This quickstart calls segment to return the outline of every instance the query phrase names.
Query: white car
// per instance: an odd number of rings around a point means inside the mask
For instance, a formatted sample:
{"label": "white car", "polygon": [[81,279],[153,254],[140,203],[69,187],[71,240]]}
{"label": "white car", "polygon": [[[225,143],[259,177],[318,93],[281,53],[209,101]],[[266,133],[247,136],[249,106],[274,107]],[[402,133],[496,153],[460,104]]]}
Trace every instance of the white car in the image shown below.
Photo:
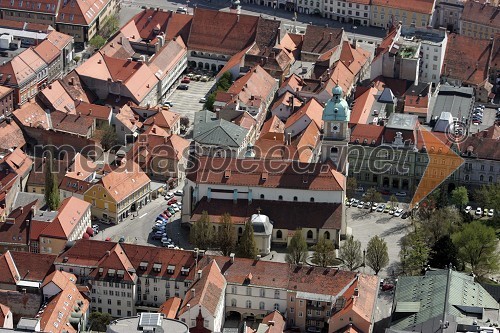
{"label": "white car", "polygon": [[376,211],[379,212],[383,212],[386,206],[385,204],[381,204],[377,207]]}
{"label": "white car", "polygon": [[479,207],[478,207],[475,212],[475,215],[480,216],[482,216],[482,209]]}
{"label": "white car", "polygon": [[172,244],[168,244],[167,247],[169,249],[175,249],[175,246]]}
{"label": "white car", "polygon": [[395,207],[394,209],[393,207],[389,212],[390,215],[394,215],[396,211]]}
{"label": "white car", "polygon": [[372,206],[372,210],[376,210],[379,206],[379,204],[375,203],[373,203]]}
{"label": "white car", "polygon": [[403,209],[401,208],[397,209],[394,213],[395,218],[396,217],[400,217],[403,213]]}
{"label": "white car", "polygon": [[494,209],[490,209],[488,212],[488,217],[493,217],[494,213]]}
{"label": "white car", "polygon": [[364,201],[360,201],[357,206],[359,208],[363,208],[364,204],[365,204]]}
{"label": "white car", "polygon": [[472,208],[471,206],[467,206],[464,211],[465,211],[466,214],[469,214],[471,212]]}
{"label": "white car", "polygon": [[174,192],[174,195],[179,196],[183,196],[183,190],[178,190]]}
{"label": "white car", "polygon": [[175,204],[173,204],[169,207],[172,207],[176,213],[177,212],[181,210],[180,209],[178,205],[174,203]]}

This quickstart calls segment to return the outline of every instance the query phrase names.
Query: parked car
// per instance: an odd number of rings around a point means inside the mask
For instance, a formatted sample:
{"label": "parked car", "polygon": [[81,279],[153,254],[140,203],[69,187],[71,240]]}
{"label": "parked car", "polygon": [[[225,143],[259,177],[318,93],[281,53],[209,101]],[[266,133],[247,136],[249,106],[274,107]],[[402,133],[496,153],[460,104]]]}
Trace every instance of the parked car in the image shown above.
{"label": "parked car", "polygon": [[372,206],[372,210],[376,210],[379,206],[379,204],[377,203],[373,203]]}
{"label": "parked car", "polygon": [[174,192],[174,195],[179,196],[183,196],[183,190],[178,190]]}
{"label": "parked car", "polygon": [[486,207],[483,212],[483,216],[487,216],[488,214],[488,210]]}
{"label": "parked car", "polygon": [[467,206],[464,211],[467,215],[468,214],[471,212],[472,208],[471,206]]}
{"label": "parked car", "polygon": [[188,90],[189,88],[189,86],[185,84],[182,84],[178,86],[177,89],[180,90]]}
{"label": "parked car", "polygon": [[104,240],[107,241],[111,241],[111,239],[112,238],[108,237]]}
{"label": "parked car", "polygon": [[125,242],[125,237],[124,236],[120,236],[119,241],[117,242],[121,243]]}
{"label": "parked car", "polygon": [[397,211],[395,210],[397,209],[393,208],[389,210],[389,214],[391,215],[395,215],[393,214]]}
{"label": "parked car", "polygon": [[488,212],[488,217],[493,217],[494,213],[494,209],[490,209]]}
{"label": "parked car", "polygon": [[363,187],[359,187],[355,189],[355,192],[364,192],[364,188]]}
{"label": "parked car", "polygon": [[181,211],[180,210],[177,204],[173,204],[172,203],[171,208],[173,208],[175,212]]}
{"label": "parked car", "polygon": [[363,208],[363,207],[365,203],[364,201],[360,201],[357,206],[359,208]]}
{"label": "parked car", "polygon": [[398,209],[394,212],[394,216],[396,217],[400,217],[402,215],[403,211],[403,210],[404,209],[400,208]]}
{"label": "parked car", "polygon": [[382,195],[390,195],[391,193],[390,191],[386,189],[383,189],[379,191]]}
{"label": "parked car", "polygon": [[177,199],[175,198],[170,199],[167,203],[169,205],[173,205],[171,204],[177,203]]}
{"label": "parked car", "polygon": [[174,105],[172,101],[168,101],[168,100],[164,102],[163,105],[166,106],[173,107]]}
{"label": "parked car", "polygon": [[386,206],[385,204],[381,204],[377,207],[376,211],[379,212],[383,212]]}
{"label": "parked car", "polygon": [[201,82],[205,82],[209,81],[209,77],[204,75],[205,76],[202,76],[200,80]]}
{"label": "parked car", "polygon": [[156,219],[157,220],[161,221],[163,223],[168,223],[168,219],[163,218],[160,214]]}
{"label": "parked car", "polygon": [[164,214],[169,218],[171,217],[171,214],[168,210],[167,208],[163,213]]}
{"label": "parked car", "polygon": [[175,214],[175,210],[173,208],[169,207],[168,206],[168,210],[173,216]]}
{"label": "parked car", "polygon": [[382,290],[385,291],[389,291],[393,289],[394,289],[394,285],[392,284],[386,283],[388,284],[384,284],[382,287]]}
{"label": "parked car", "polygon": [[478,207],[476,210],[475,215],[480,216],[482,216],[482,208]]}
{"label": "parked car", "polygon": [[405,212],[401,215],[402,220],[403,219],[405,219],[409,217],[410,215],[411,214],[407,211]]}
{"label": "parked car", "polygon": [[161,231],[157,231],[153,234],[152,238],[156,240],[160,240],[168,235],[165,232]]}
{"label": "parked car", "polygon": [[407,193],[405,192],[396,192],[395,196],[396,194],[396,196],[405,197],[407,196]]}

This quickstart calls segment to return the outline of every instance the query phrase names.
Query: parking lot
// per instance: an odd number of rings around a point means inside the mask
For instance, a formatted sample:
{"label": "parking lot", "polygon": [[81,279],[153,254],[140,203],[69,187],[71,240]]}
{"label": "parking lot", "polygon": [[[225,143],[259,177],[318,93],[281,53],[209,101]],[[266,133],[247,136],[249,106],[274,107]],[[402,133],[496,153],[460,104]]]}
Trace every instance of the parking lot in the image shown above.
{"label": "parking lot", "polygon": [[206,97],[215,82],[214,80],[206,82],[197,81],[191,80],[192,81],[188,84],[189,88],[188,90],[181,90],[177,89],[169,96],[165,99],[173,103],[172,111],[179,113],[182,116],[187,116],[190,121],[190,128],[192,128],[192,124],[194,120],[194,113],[203,109],[204,103],[199,102],[201,98]]}
{"label": "parking lot", "polygon": [[471,134],[479,132],[491,126],[495,123],[497,110],[492,108],[484,108],[483,113],[482,122],[478,124],[479,123],[475,123],[471,122],[470,125],[469,131]]}
{"label": "parking lot", "polygon": [[[370,213],[370,209],[351,207],[346,208],[347,227],[356,240],[360,240],[362,249],[366,249],[368,242],[373,236],[377,235],[385,240],[387,244],[390,262],[388,266],[378,274],[382,277],[387,277],[392,275],[393,269],[395,274],[398,274],[399,268],[399,262],[400,240],[407,232],[408,227],[411,226],[411,218],[404,219],[400,217],[396,217],[387,213],[374,211]],[[408,205],[400,202],[399,207],[406,211]],[[364,273],[375,273],[368,267],[364,268]]]}
{"label": "parking lot", "polygon": [[[136,213],[117,225],[107,225],[102,223],[98,223],[100,231],[92,239],[101,240],[105,240],[109,238],[109,240],[116,242],[123,236],[125,240],[125,243],[129,243],[142,245],[161,246],[161,241],[153,239],[152,227],[155,225],[156,217],[164,211],[168,207],[167,202],[161,195],[160,197],[152,201]],[[188,231],[180,227],[180,212],[176,212],[169,220],[166,226],[166,232],[169,238],[171,238],[174,244],[178,246],[186,249],[191,247],[188,240]],[[180,201],[180,196],[175,197]]]}

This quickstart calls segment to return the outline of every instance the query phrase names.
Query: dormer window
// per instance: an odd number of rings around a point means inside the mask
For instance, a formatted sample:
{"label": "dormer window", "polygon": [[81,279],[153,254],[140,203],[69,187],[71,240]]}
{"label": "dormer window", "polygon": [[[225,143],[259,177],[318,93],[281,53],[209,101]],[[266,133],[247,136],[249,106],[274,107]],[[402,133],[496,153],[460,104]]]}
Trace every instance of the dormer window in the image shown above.
{"label": "dormer window", "polygon": [[156,272],[160,272],[162,267],[161,263],[155,263],[153,266],[153,270]]}
{"label": "dormer window", "polygon": [[175,266],[173,265],[168,265],[167,269],[167,273],[170,274],[174,274],[175,268]]}
{"label": "dormer window", "polygon": [[146,270],[148,265],[148,262],[141,262],[139,266],[141,270]]}
{"label": "dormer window", "polygon": [[116,271],[114,270],[116,269],[109,269],[108,272],[109,277],[110,276],[114,276]]}
{"label": "dormer window", "polygon": [[188,267],[182,267],[181,270],[181,275],[187,276],[188,274],[189,276],[189,271],[190,271]]}
{"label": "dormer window", "polygon": [[124,276],[124,270],[118,270],[117,272],[117,276],[121,278],[125,277]]}

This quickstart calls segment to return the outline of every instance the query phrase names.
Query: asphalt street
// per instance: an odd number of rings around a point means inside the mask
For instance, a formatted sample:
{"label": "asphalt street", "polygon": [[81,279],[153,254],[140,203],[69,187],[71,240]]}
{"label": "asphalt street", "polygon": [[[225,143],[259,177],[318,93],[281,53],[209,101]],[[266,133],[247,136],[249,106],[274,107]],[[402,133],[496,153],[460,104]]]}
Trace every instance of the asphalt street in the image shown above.
{"label": "asphalt street", "polygon": [[[105,240],[109,237],[113,241],[118,241],[121,236],[125,237],[125,242],[129,243],[142,245],[161,246],[160,240],[152,240],[152,228],[155,223],[157,216],[167,208],[167,202],[161,195],[159,198],[152,201],[124,221],[117,225],[112,225],[100,224],[100,232],[93,238],[99,240]],[[188,230],[180,228],[180,212],[177,212],[169,221],[167,225],[167,234],[177,246],[187,249],[191,247],[188,241]],[[181,197],[175,197],[180,201]]]}

